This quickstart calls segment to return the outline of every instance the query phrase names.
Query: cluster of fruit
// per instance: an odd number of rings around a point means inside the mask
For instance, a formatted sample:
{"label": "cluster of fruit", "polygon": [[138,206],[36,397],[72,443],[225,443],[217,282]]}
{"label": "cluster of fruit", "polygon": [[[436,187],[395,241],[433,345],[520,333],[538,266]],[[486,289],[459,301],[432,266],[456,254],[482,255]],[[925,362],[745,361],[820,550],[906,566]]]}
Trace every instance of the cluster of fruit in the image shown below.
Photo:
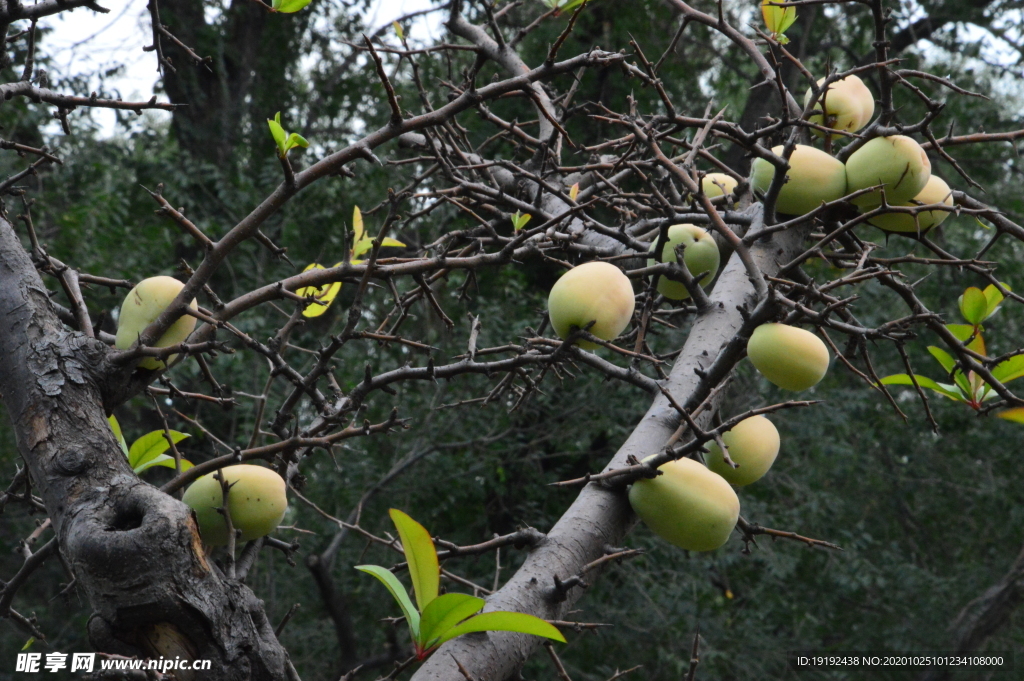
{"label": "cluster of fruit", "polygon": [[[862,212],[872,211],[882,205],[882,190],[888,206],[911,207],[938,204],[953,205],[950,187],[942,179],[931,174],[931,164],[924,149],[910,137],[897,135],[872,139],[851,154],[845,164],[829,154],[808,145],[796,145],[788,162],[787,179],[778,196],[776,206],[779,212],[794,215],[803,215],[817,208],[824,202],[836,201],[847,195],[878,186],[882,187],[858,195],[850,201]],[[809,121],[832,130],[854,133],[870,121],[874,112],[874,98],[858,76],[852,75],[825,87]],[[923,233],[942,222],[950,212],[942,210],[884,213],[870,218],[870,223],[886,231],[909,233]],[[775,165],[759,157],[753,162],[751,183],[757,192],[767,193],[775,174]],[[776,145],[771,151],[781,157],[785,147]],[[809,90],[805,99],[805,106],[810,103],[812,94]],[[831,138],[841,137],[839,133],[830,133]],[[818,128],[816,134],[825,135]]]}
{"label": "cluster of fruit", "polygon": [[[239,540],[247,541],[267,535],[275,529],[287,509],[286,486],[284,480],[274,471],[261,466],[241,464],[222,468],[221,472],[230,487],[226,506],[234,528],[240,531]],[[115,346],[123,350],[130,348],[142,333],[173,301],[185,286],[180,281],[168,276],[158,276],[143,280],[128,293],[120,309]],[[221,483],[212,472],[196,480],[185,492],[182,500],[194,510],[203,541],[211,547],[228,544],[227,521],[219,510],[225,507]],[[160,348],[181,344],[195,328],[197,318],[187,314],[181,316],[152,346]],[[143,369],[158,370],[165,368],[165,362],[152,357],[145,357],[137,365]],[[197,310],[197,301],[192,299],[190,309]],[[174,354],[166,359],[173,362]]]}
{"label": "cluster of fruit", "polygon": [[[705,465],[687,457],[659,466],[660,476],[636,481],[629,490],[629,499],[636,513],[655,533],[676,546],[693,551],[712,551],[726,542],[738,520],[740,504],[732,485],[745,487],[765,475],[776,459],[781,442],[776,428],[765,416],[755,415],[740,422],[721,436],[727,453],[715,442],[710,443]],[[592,261],[574,268],[560,278],[549,293],[549,316],[554,330],[565,340],[578,329],[585,329],[598,338],[611,341],[625,329],[633,315],[635,300],[631,282],[620,269],[608,263]],[[756,369],[774,384],[786,390],[803,391],[817,384],[828,370],[830,355],[824,343],[810,331],[783,324],[770,323],[757,326],[747,344],[747,355]],[[719,252],[709,234],[695,225],[678,225],[669,229],[663,257],[680,244],[684,246],[683,259],[688,271],[704,285],[718,272]],[[666,297],[680,299],[690,295],[684,285],[670,281],[658,287]],[[583,339],[577,341],[582,347],[593,349],[594,343]]]}
{"label": "cluster of fruit", "polygon": [[[756,415],[741,421],[721,436],[726,452],[715,442],[710,442],[704,464],[688,457],[668,462],[659,467],[660,476],[636,481],[629,490],[629,500],[635,512],[650,529],[667,541],[686,550],[707,551],[717,549],[727,541],[739,519],[740,503],[733,486],[742,487],[761,479],[774,464],[780,448],[780,436],[774,424],[764,416]],[[757,327],[748,341],[747,354],[755,368],[771,382],[786,390],[799,391],[815,386],[827,372],[830,356],[825,344],[811,332],[784,324],[770,323]]]}
{"label": "cluster of fruit", "polygon": [[[729,453],[711,442],[706,465],[686,458],[660,466],[661,476],[634,483],[629,497],[639,516],[657,533],[681,548],[711,551],[724,543],[738,520],[739,501],[731,485],[748,485],[766,474],[779,452],[779,433],[767,418],[757,415],[741,422],[721,437]],[[884,199],[889,206],[953,205],[948,184],[932,174],[928,156],[918,143],[906,136],[873,138],[851,154],[846,163],[811,146],[797,145],[788,160],[787,178],[777,198],[778,211],[799,216],[856,192],[851,202],[863,212],[877,209]],[[552,327],[565,340],[578,328],[608,342],[621,334],[633,316],[635,301],[631,282],[618,267],[604,262],[590,262],[568,271],[551,289],[548,304]],[[748,345],[748,357],[766,378],[786,390],[804,390],[816,384],[827,370],[830,355],[822,342],[810,332],[781,324],[764,324],[754,331]],[[265,535],[279,522],[287,506],[283,480],[274,472],[258,466],[240,465],[222,469],[234,483],[227,506],[243,541]],[[861,80],[852,75],[823,87],[809,122],[837,133],[814,132],[834,138],[862,129],[874,116],[874,98]],[[659,262],[676,262],[677,249],[682,248],[682,262],[698,287],[708,285],[718,272],[721,253],[708,231],[692,224],[671,225],[659,251],[653,243],[649,267]],[[120,310],[116,347],[127,350],[184,288],[178,280],[162,275],[141,281],[127,296]],[[224,505],[220,482],[209,475],[197,480],[186,492],[184,500],[195,509],[204,541],[213,546],[227,542],[226,523],[218,509]],[[940,223],[948,214],[947,210],[879,214],[870,223],[893,232],[923,232]],[[195,328],[196,317],[184,314],[153,344],[157,348],[182,343]],[[702,178],[702,190],[711,199],[734,192],[737,180],[724,173],[711,173]],[[751,183],[756,191],[767,193],[775,175],[775,165],[759,157],[753,164]],[[670,300],[689,299],[690,289],[675,277],[659,276],[658,291]],[[165,361],[146,356],[138,366],[155,371],[165,368]],[[583,338],[576,341],[585,349],[595,349],[595,344]],[[782,156],[784,147],[776,146],[772,153]],[[805,107],[814,95],[808,91]]]}
{"label": "cluster of fruit", "polygon": [[[721,436],[729,455],[716,443],[710,443],[705,465],[687,457],[659,466],[660,476],[635,482],[629,492],[629,500],[640,518],[658,535],[680,548],[697,551],[713,550],[724,544],[738,521],[740,502],[732,487],[749,485],[765,475],[776,459],[781,442],[776,428],[766,417],[758,415],[745,419]],[[585,329],[602,340],[612,340],[624,330],[634,312],[634,295],[630,280],[613,264],[592,261],[570,270],[555,283],[549,295],[549,315],[553,328],[564,340],[576,329]],[[803,391],[817,384],[826,374],[831,357],[824,343],[810,331],[784,324],[770,323],[757,326],[748,341],[747,354],[753,365],[767,380],[788,391]],[[718,251],[709,235],[693,225],[679,225],[670,229],[667,248],[673,243],[687,243],[683,260],[696,277],[709,270],[702,283],[713,277],[718,265]],[[668,297],[687,297],[683,286],[672,282],[660,291]],[[689,254],[696,252],[702,263],[690,262]],[[582,339],[579,345],[592,349],[594,344]],[[714,250],[701,248],[707,242]]]}

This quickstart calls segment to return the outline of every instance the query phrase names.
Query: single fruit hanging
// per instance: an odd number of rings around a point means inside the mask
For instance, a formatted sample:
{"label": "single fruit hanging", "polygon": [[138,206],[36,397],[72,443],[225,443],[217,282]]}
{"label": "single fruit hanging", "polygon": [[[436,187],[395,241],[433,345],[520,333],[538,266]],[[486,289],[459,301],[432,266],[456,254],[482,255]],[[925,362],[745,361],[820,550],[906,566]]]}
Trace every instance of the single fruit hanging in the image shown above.
{"label": "single fruit hanging", "polygon": [[[618,267],[606,262],[594,261],[577,266],[561,276],[551,289],[548,300],[549,319],[556,333],[563,339],[568,338],[574,328],[584,329],[592,322],[589,332],[602,340],[611,341],[625,329],[632,317],[635,304],[633,289],[630,281]],[[595,349],[598,345],[581,339],[578,343],[583,349]]]}
{"label": "single fruit hanging", "polygon": [[827,347],[816,335],[804,329],[779,323],[768,323],[757,327],[748,341],[747,354],[756,369],[776,386],[792,391],[802,391],[814,386],[823,378],[828,369],[830,357]]}
{"label": "single fruit hanging", "polygon": [[735,492],[725,479],[693,459],[683,458],[660,466],[661,475],[654,478],[637,480],[630,488],[628,496],[632,507],[640,518],[653,532],[673,545],[692,551],[712,551],[725,544],[738,521],[740,502]]}
{"label": "single fruit hanging", "polygon": [[881,191],[884,190],[886,202],[890,205],[902,205],[917,196],[924,188],[931,174],[931,166],[926,152],[915,140],[907,136],[875,137],[851,155],[846,162],[847,188],[850,193],[882,184],[882,189],[872,191],[852,199],[852,203],[863,210],[868,210],[881,205],[882,197]]}
{"label": "single fruit hanging", "polygon": [[[649,267],[661,262],[678,262],[675,255],[675,249],[679,246],[683,246],[683,260],[688,271],[698,281],[698,285],[705,286],[711,282],[720,267],[720,255],[718,247],[712,236],[703,228],[690,224],[681,224],[669,227],[666,241],[662,250],[660,259],[648,259],[647,263]],[[670,300],[685,300],[691,295],[683,283],[661,276],[658,282],[658,291]],[[649,249],[653,252],[657,247],[657,238]]]}
{"label": "single fruit hanging", "polygon": [[[115,344],[116,349],[127,350],[137,341],[140,335],[171,303],[184,287],[183,283],[169,276],[158,276],[143,280],[130,291],[124,300],[120,309]],[[152,346],[160,348],[180,344],[191,334],[196,325],[196,317],[183,313]],[[165,368],[165,361],[152,357],[144,357],[137,366],[146,369],[157,370]],[[197,310],[197,302],[194,298],[189,305],[192,310]],[[166,361],[171,362],[177,355],[172,355]]]}
{"label": "single fruit hanging", "polygon": [[[240,541],[249,541],[269,534],[278,526],[287,509],[286,483],[281,476],[271,469],[256,465],[240,464],[221,469],[224,478],[231,486],[228,493],[228,506],[233,527],[241,532]],[[228,544],[226,518],[216,510],[224,505],[221,481],[215,478],[215,472],[198,478],[184,493],[182,501],[194,510],[203,541],[210,546],[219,546]]]}
{"label": "single fruit hanging", "polygon": [[[939,225],[950,215],[949,211],[939,210],[919,211],[916,216],[906,213],[889,213],[881,214],[870,219],[869,223],[885,231],[900,233],[917,233],[922,234]],[[917,196],[908,203],[902,205],[908,207],[942,204],[949,206],[954,206],[951,190],[947,183],[936,175],[931,175],[925,186]]]}
{"label": "single fruit hanging", "polygon": [[[842,162],[828,154],[813,147],[797,144],[789,160],[790,167],[786,173],[787,179],[778,196],[776,206],[778,212],[793,215],[803,215],[817,208],[822,204],[840,199],[847,193],[847,183],[846,170]],[[775,175],[775,166],[765,159],[756,158],[752,166],[752,186],[762,195],[768,192]],[[781,157],[785,148],[781,145],[771,148],[774,154]]]}
{"label": "single fruit hanging", "polygon": [[[834,82],[825,87],[815,104],[815,112],[808,120],[812,123],[833,129],[852,133],[861,129],[870,122],[874,114],[875,104],[873,95],[860,78],[854,74]],[[809,104],[813,95],[813,90],[809,88],[804,99],[804,107]],[[824,137],[825,133],[817,129],[811,129],[817,136]],[[834,132],[830,137],[835,140],[844,136]],[[822,86],[826,79],[818,79],[817,86]]]}
{"label": "single fruit hanging", "polygon": [[772,466],[777,457],[780,447],[780,436],[774,424],[763,415],[756,415],[743,420],[721,436],[728,450],[729,458],[739,466],[735,469],[725,461],[721,447],[715,441],[709,442],[706,460],[708,468],[721,476],[733,486],[746,486],[762,478]]}

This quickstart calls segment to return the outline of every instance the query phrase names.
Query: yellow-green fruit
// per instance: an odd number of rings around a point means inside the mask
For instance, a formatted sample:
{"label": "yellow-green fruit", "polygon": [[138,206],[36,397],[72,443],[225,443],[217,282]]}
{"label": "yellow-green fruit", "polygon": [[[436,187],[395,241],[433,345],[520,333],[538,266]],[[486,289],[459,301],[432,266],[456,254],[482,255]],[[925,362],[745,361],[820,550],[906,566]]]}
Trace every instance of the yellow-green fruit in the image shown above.
{"label": "yellow-green fruit", "polygon": [[[710,198],[715,198],[733,192],[738,184],[737,180],[724,173],[708,173],[702,180],[701,186],[704,193]],[[723,193],[723,186],[725,190]]]}
{"label": "yellow-green fruit", "polygon": [[[240,541],[248,541],[267,535],[277,527],[287,510],[286,486],[284,480],[274,471],[261,466],[242,464],[223,468],[221,472],[228,483],[236,483],[229,489],[228,506],[233,526],[241,532]],[[226,545],[228,538],[225,517],[215,509],[224,505],[221,482],[211,473],[196,480],[184,493],[182,501],[195,511],[203,541],[210,546]]]}
{"label": "yellow-green fruit", "polygon": [[[917,221],[914,215],[903,213],[896,213],[884,214],[872,218],[869,223],[890,232],[917,233],[923,233],[943,222],[951,214],[947,211],[934,210],[917,213]],[[931,175],[923,190],[912,201],[902,205],[911,206],[918,206],[938,204],[954,205],[950,189],[947,183],[936,175]]]}
{"label": "yellow-green fruit", "polygon": [[[680,245],[684,246],[683,254],[686,267],[702,287],[709,284],[717,272],[720,264],[720,255],[718,247],[712,236],[704,229],[692,224],[682,224],[669,227],[667,240],[661,254],[660,262],[678,262],[675,257],[675,248]],[[690,295],[684,284],[661,276],[658,285],[658,291],[668,298],[674,300],[688,299]],[[648,259],[648,266],[653,266],[658,263],[653,259]],[[650,247],[651,252],[657,247],[657,239]]]}
{"label": "yellow-green fruit", "polygon": [[745,486],[758,480],[766,474],[776,459],[780,446],[780,438],[777,430],[770,420],[760,414],[743,420],[722,436],[731,460],[740,466],[735,469],[725,462],[722,451],[716,442],[711,442],[708,447],[709,453],[706,459],[708,468],[721,476],[730,483],[737,486]]}
{"label": "yellow-green fruit", "polygon": [[[846,163],[848,191],[853,192],[877,185],[884,185],[886,201],[891,205],[903,205],[918,195],[925,186],[931,174],[931,166],[927,154],[915,140],[906,136],[892,136],[872,139],[850,156]],[[874,208],[881,204],[881,191],[874,191],[855,198],[851,202],[863,209]]]}
{"label": "yellow-green fruit", "polygon": [[740,509],[739,499],[730,485],[720,476],[694,460],[686,458],[666,463],[658,469],[663,473],[655,478],[638,480],[630,488],[629,499],[634,511],[651,530],[670,543],[681,548],[694,551],[711,551],[725,544],[737,522]]}
{"label": "yellow-green fruit", "polygon": [[830,355],[824,343],[812,333],[800,328],[778,323],[770,323],[759,326],[750,337],[747,347],[747,354],[756,369],[772,383],[786,390],[801,391],[814,386],[823,378],[828,369]]}
{"label": "yellow-green fruit", "polygon": [[[863,128],[873,117],[875,105],[873,95],[860,78],[854,74],[841,80],[831,83],[816,104],[815,109],[817,113],[809,118],[810,122],[837,130],[855,132]],[[805,108],[813,96],[813,91],[808,89],[804,101]],[[824,110],[829,120],[822,119],[822,98],[824,102]],[[824,133],[814,128],[815,135],[823,137]],[[818,81],[819,87],[827,79],[823,78]],[[834,134],[831,138],[836,139],[842,135]]]}
{"label": "yellow-green fruit", "polygon": [[[635,301],[631,282],[619,268],[609,263],[596,261],[577,266],[560,277],[549,293],[548,306],[550,321],[557,334],[564,339],[568,337],[574,327],[585,328],[591,321],[595,322],[588,332],[601,339],[609,341],[617,337],[628,324],[633,314]],[[596,345],[587,341],[579,341],[580,346],[587,349],[596,349]]]}
{"label": "yellow-green fruit", "polygon": [[[168,307],[184,286],[180,281],[168,276],[158,276],[143,280],[130,291],[123,302],[119,313],[115,347],[122,350],[128,349],[137,341],[140,334]],[[193,331],[197,321],[195,317],[183,313],[153,345],[155,347],[165,347],[182,343]],[[164,361],[147,356],[137,365],[146,369],[157,370],[165,367]],[[197,309],[197,302],[194,298],[189,305],[193,310]],[[172,361],[176,354],[167,359]]]}
{"label": "yellow-green fruit", "polygon": [[[790,167],[787,173],[787,182],[783,185],[776,203],[778,212],[795,215],[803,215],[818,207],[821,203],[834,201],[846,195],[847,185],[846,170],[843,163],[826,153],[809,146],[797,144],[789,160]],[[766,193],[771,185],[775,172],[775,167],[765,159],[754,159],[752,183],[755,189],[762,194]],[[781,157],[783,153],[783,146],[775,146],[771,152]]]}

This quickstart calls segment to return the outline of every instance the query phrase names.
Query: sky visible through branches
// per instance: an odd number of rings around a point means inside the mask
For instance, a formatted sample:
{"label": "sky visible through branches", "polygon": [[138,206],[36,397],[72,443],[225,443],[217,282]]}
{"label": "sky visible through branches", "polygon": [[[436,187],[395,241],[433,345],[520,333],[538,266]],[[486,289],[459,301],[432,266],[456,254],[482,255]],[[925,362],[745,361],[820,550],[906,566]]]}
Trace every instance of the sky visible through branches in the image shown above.
{"label": "sky visible through branches", "polygon": [[[99,86],[102,78],[103,88],[124,98],[148,99],[158,78],[155,59],[139,58],[143,47],[149,43],[150,29],[149,13],[144,4],[127,2],[121,7],[108,3],[110,11],[107,15],[85,10],[57,14],[40,22],[40,26],[51,29],[42,46],[54,63],[54,77],[87,76],[93,89]],[[429,0],[374,0],[365,17],[368,25],[374,29],[409,13],[429,8],[434,4]],[[436,14],[415,19],[410,38],[425,40],[439,35],[441,15]],[[116,116],[112,111],[102,110],[91,112],[99,125],[102,138],[116,134]],[[170,113],[153,111],[146,114],[161,120],[170,121]],[[113,70],[110,76],[103,75],[108,70]]]}

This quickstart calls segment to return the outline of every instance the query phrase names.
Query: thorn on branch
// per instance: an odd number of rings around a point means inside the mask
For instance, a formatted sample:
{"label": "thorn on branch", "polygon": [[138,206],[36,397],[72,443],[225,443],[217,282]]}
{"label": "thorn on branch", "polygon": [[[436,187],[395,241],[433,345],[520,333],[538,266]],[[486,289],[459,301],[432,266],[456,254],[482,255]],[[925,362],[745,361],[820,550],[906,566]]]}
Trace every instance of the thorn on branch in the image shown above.
{"label": "thorn on branch", "polygon": [[559,50],[571,33],[578,17],[587,5],[587,0],[585,0],[575,10],[566,27],[552,46],[548,54],[545,64],[549,68],[554,65],[557,54]]}
{"label": "thorn on branch", "polygon": [[810,548],[822,547],[840,551],[844,551],[839,545],[826,541],[807,537],[791,532],[766,528],[756,523],[751,523],[741,516],[736,526],[742,534],[745,545],[744,552],[749,554],[749,544],[753,543],[756,547],[755,535],[766,535],[774,538],[784,538],[802,542]]}
{"label": "thorn on branch", "polygon": [[563,581],[556,574],[553,578],[554,586],[550,589],[546,595],[552,602],[559,603],[564,602],[567,598],[568,591],[572,588],[578,586],[585,589],[589,586],[580,575],[574,575]]}
{"label": "thorn on branch", "polygon": [[457,667],[459,671],[462,675],[466,681],[476,681],[476,680],[464,665],[451,653],[451,656]]}
{"label": "thorn on branch", "polygon": [[697,668],[699,661],[699,652],[700,626],[698,625],[695,632],[691,649],[691,653],[689,666],[685,681],[694,681]]}
{"label": "thorn on branch", "polygon": [[300,603],[295,603],[287,612],[284,616],[281,621],[275,629],[275,636],[279,638],[284,628],[292,618],[296,612],[300,609],[301,605]]}

